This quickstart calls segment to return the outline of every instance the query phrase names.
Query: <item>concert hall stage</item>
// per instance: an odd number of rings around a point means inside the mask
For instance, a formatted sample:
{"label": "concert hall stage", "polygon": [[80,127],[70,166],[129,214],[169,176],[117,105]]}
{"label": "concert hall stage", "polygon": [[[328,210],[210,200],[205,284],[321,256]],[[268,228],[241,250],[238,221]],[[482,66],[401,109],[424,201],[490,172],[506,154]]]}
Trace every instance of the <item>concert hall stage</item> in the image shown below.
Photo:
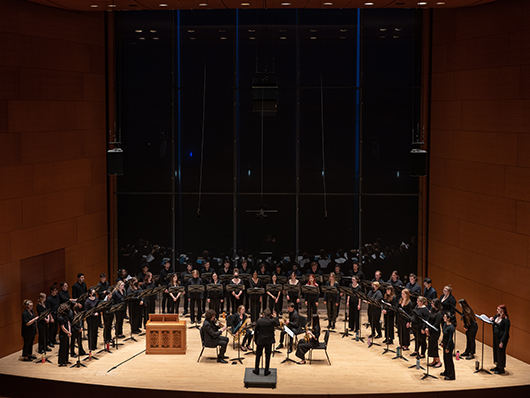
{"label": "concert hall stage", "polygon": [[[258,388],[246,389],[243,382],[246,367],[253,366],[255,357],[241,352],[244,365],[220,364],[215,361],[215,350],[206,348],[201,359],[197,362],[201,347],[198,329],[188,329],[187,355],[145,355],[145,337],[135,336],[138,342],[127,341],[118,349],[96,355],[100,360],[83,361],[87,368],[59,368],[57,364],[57,345],[49,357],[53,364],[37,364],[19,361],[20,351],[0,360],[0,397],[41,398],[65,396],[75,398],[174,397],[176,392],[179,397],[202,398],[218,398],[223,394],[250,394],[254,396],[276,395],[294,397],[304,395],[333,396],[342,398],[351,395],[376,397],[399,397],[414,394],[427,394],[431,397],[498,397],[502,394],[518,397],[528,396],[530,392],[530,365],[511,357],[507,359],[507,373],[503,375],[490,375],[483,373],[474,373],[474,361],[455,361],[457,380],[445,381],[439,374],[444,368],[428,370],[439,379],[428,378],[422,381],[424,371],[409,367],[416,361],[405,352],[408,362],[401,359],[391,359],[396,355],[390,352],[383,355],[384,346],[371,346],[352,340],[353,335],[342,339],[343,322],[339,320],[337,332],[331,334],[328,351],[332,365],[329,366],[324,351],[313,352],[313,364],[299,365],[291,362],[279,363],[286,358],[286,350],[282,349],[271,361],[271,366],[277,369],[278,376],[276,389]],[[491,347],[485,346],[484,369],[493,368]],[[457,347],[462,353],[465,343],[465,335],[458,333]],[[227,354],[230,358],[238,357],[230,342]],[[477,342],[478,357],[480,361],[481,344]],[[363,328],[363,335],[368,336],[368,330]],[[128,324],[124,324],[125,332],[128,333]],[[115,370],[108,371],[122,362]],[[289,357],[296,359],[293,352]]]}

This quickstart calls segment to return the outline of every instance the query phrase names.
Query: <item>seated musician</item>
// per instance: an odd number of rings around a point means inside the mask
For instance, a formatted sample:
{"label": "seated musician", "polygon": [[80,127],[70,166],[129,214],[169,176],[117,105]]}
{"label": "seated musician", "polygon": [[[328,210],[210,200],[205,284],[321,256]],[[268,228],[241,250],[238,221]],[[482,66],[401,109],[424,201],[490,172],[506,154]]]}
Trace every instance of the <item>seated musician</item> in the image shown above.
{"label": "seated musician", "polygon": [[302,365],[306,363],[305,359],[305,355],[310,349],[318,347],[319,343],[320,329],[319,318],[318,314],[313,314],[312,319],[312,325],[311,330],[307,330],[306,339],[298,344],[297,350],[295,355],[302,360],[297,363]]}
{"label": "seated musician", "polygon": [[[288,311],[289,319],[284,323],[288,328],[292,330],[295,335],[300,332],[300,317],[297,310],[295,308],[295,304],[291,302],[288,305]],[[280,342],[276,349],[280,349],[284,347],[283,342],[286,333],[283,329],[280,336]],[[291,353],[293,346],[293,338],[289,336],[289,348],[288,352]]]}
{"label": "seated musician", "polygon": [[224,354],[225,354],[228,342],[228,338],[221,334],[226,330],[226,326],[219,328],[216,323],[217,323],[215,317],[216,313],[213,309],[208,309],[205,315],[205,320],[203,323],[202,330],[204,339],[203,343],[205,347],[215,348],[216,346],[220,346],[217,362],[222,363],[229,363],[224,359],[227,358]]}
{"label": "seated musician", "polygon": [[237,310],[237,314],[233,316],[232,324],[232,328],[231,332],[234,337],[239,336],[237,339],[239,340],[243,334],[244,336],[243,340],[240,345],[242,351],[252,350],[250,346],[253,336],[252,331],[248,327],[250,321],[250,317],[245,314],[246,311],[244,306],[240,305]]}

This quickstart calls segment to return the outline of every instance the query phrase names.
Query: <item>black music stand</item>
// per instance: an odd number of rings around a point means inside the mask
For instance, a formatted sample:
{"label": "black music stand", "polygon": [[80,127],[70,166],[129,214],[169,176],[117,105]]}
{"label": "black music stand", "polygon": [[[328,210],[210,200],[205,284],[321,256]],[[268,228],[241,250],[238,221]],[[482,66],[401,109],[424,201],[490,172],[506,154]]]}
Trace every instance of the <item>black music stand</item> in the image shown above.
{"label": "black music stand", "polygon": [[[457,338],[457,334],[458,333],[454,333],[454,347],[452,356],[455,357],[456,357],[456,350]],[[449,303],[449,304],[454,310],[457,313],[461,316],[463,316],[463,313],[458,310],[455,306]],[[455,332],[456,332],[456,328],[455,327]]]}
{"label": "black music stand", "polygon": [[258,275],[258,278],[260,281],[261,286],[263,286],[270,283],[271,279],[271,276],[269,275]]}
{"label": "black music stand", "polygon": [[[288,336],[288,338],[295,340],[294,339],[294,333],[291,329],[286,326],[288,325],[284,325],[284,330]],[[282,364],[286,362],[291,362],[296,363],[296,361],[290,358],[289,355],[289,349],[286,350],[287,354],[286,358],[282,361],[280,363]]]}
{"label": "black music stand", "polygon": [[[350,301],[352,297],[356,297],[356,295],[352,289],[352,288],[345,286],[339,286],[339,291],[344,295],[346,303],[347,301],[346,297],[351,297]],[[345,314],[344,323],[344,332],[341,332],[342,338],[349,336],[349,328],[347,327],[348,319],[348,305],[344,305],[344,316]]]}
{"label": "black music stand", "polygon": [[[307,297],[310,295],[316,296],[316,302],[318,302],[319,294],[319,290],[318,286],[306,285],[302,285],[301,288],[301,292]],[[307,314],[307,318],[310,319],[312,315],[312,312],[310,311],[311,307],[312,306],[308,305]],[[309,299],[308,301],[307,299],[308,303],[309,305]]]}
{"label": "black music stand", "polygon": [[[141,290],[137,290],[129,294],[124,298],[124,302],[128,304],[133,300],[137,300]],[[130,337],[125,339],[124,340],[124,341],[133,340],[133,341],[138,342],[137,341],[133,335],[133,313],[129,307],[130,315],[130,327]]]}
{"label": "black music stand", "polygon": [[[156,295],[157,286],[143,290],[138,296],[140,300],[144,298],[148,298],[152,296]],[[144,309],[143,307],[144,313],[144,318],[148,318],[148,307],[146,303],[144,303]],[[143,336],[147,333],[143,332],[139,334],[139,336]]]}
{"label": "black music stand", "polygon": [[476,317],[482,321],[482,353],[481,364],[480,368],[475,371],[474,372],[474,373],[478,373],[483,372],[491,375],[491,372],[483,368],[484,352],[484,327],[485,323],[492,324],[494,323],[484,314],[480,316],[475,315]]}
{"label": "black music stand", "polygon": [[[222,284],[220,284],[210,283],[206,285],[206,291],[209,292],[214,292],[218,293],[219,297],[222,296],[222,291],[223,293],[224,288]],[[219,298],[218,298],[219,300],[221,299]]]}
{"label": "black music stand", "polygon": [[282,275],[277,275],[277,284],[282,284],[282,285],[286,283],[287,283],[287,277]]}
{"label": "black music stand", "polygon": [[[88,367],[82,363],[81,362],[81,349],[82,345],[78,343],[78,352],[77,359],[76,363],[69,367],[71,368],[75,367],[77,368],[84,367]],[[78,323],[83,321],[86,317],[86,312],[84,311],[80,311],[74,318],[72,322],[73,323]]]}
{"label": "black music stand", "polygon": [[[356,292],[361,299],[362,300],[367,302],[370,307],[370,305],[375,306],[381,308],[381,304],[369,297],[363,292],[359,291]],[[375,343],[373,337],[371,339],[369,336],[368,343],[368,348],[369,348],[374,345],[381,346],[379,343]],[[358,329],[361,330],[361,328]],[[369,307],[368,310],[369,312]]]}
{"label": "black music stand", "polygon": [[[247,295],[248,293],[249,297],[256,296],[263,296],[265,292],[265,289],[260,287],[254,287],[256,288],[251,288],[247,290]],[[258,318],[259,318],[261,311],[261,306],[259,306],[258,311]],[[258,300],[257,298],[254,300]]]}
{"label": "black music stand", "polygon": [[[202,296],[205,291],[205,287],[206,286],[197,284],[195,285],[188,285],[188,293],[191,298],[191,294],[197,293],[201,293]],[[199,330],[200,330],[200,326],[197,322],[196,324],[190,327],[188,327],[188,329],[195,328]],[[202,311],[202,302],[199,306],[199,311]],[[201,316],[201,312],[197,315]],[[190,308],[190,311],[192,311],[192,308]],[[191,306],[191,301],[190,304]]]}
{"label": "black music stand", "polygon": [[[112,303],[111,301],[100,301],[96,307],[96,311],[100,313],[101,313],[105,310],[111,307]],[[107,346],[104,342],[104,348],[96,353],[97,354],[104,352],[113,353],[107,347]]]}
{"label": "black music stand", "polygon": [[[397,315],[401,315],[402,316],[410,322],[412,321],[412,319],[402,308],[398,307],[398,311]],[[408,362],[408,359],[403,356],[402,353],[402,349],[400,348],[399,347],[396,351],[396,356],[391,359],[402,359]],[[408,333],[409,333],[408,329],[407,332]]]}
{"label": "black music stand", "polygon": [[[98,310],[97,305],[95,307],[87,311],[79,313],[82,314],[84,314],[82,318],[83,320],[89,317],[94,315],[97,311]],[[91,360],[93,359],[98,360],[100,359],[94,356],[93,357],[91,350],[89,350],[88,356],[84,358],[83,361]],[[79,348],[79,353],[80,351],[80,346]],[[72,367],[75,366],[74,364]],[[96,331],[97,333],[97,328]],[[78,357],[79,359],[79,354]]]}
{"label": "black music stand", "polygon": [[[44,361],[42,361],[42,356],[41,359],[34,360],[34,363],[43,363],[47,362],[48,363],[53,363],[47,358],[46,354],[47,342],[47,336],[48,328],[46,324],[45,331],[45,335],[46,333],[45,340],[44,338],[45,342],[44,353],[41,355],[44,357]],[[36,321],[37,323],[43,320],[51,313],[51,309],[47,309],[41,313]]]}
{"label": "black music stand", "polygon": [[202,282],[206,282],[210,283],[213,272],[204,272],[203,274],[202,272],[201,279],[204,281]]}
{"label": "black music stand", "polygon": [[[429,359],[428,349],[427,347],[426,353],[427,369],[425,374],[424,372],[424,376],[420,379],[423,380],[429,377],[437,379],[437,377],[430,374],[429,373],[429,365],[428,367]],[[431,324],[425,319],[420,316],[419,314],[415,312],[415,315],[424,323],[429,327],[435,331],[437,332],[440,330]],[[418,366],[419,360],[419,352],[418,352],[416,368]],[[424,369],[425,370],[426,369],[420,366],[420,368]]]}
{"label": "black music stand", "polygon": [[[387,311],[391,311],[396,312],[396,311],[393,306],[389,303],[382,300],[382,303],[384,307],[383,309]],[[387,346],[384,350],[382,354],[386,354],[387,352],[391,352],[395,353],[396,351],[390,349],[389,346],[390,346],[388,337],[387,337],[386,342],[387,340]],[[390,322],[385,322],[386,324],[386,332],[385,330],[386,336],[390,336],[389,335],[389,333],[391,326],[393,329],[394,325],[390,325]]]}
{"label": "black music stand", "polygon": [[[340,293],[338,289],[334,286],[327,286],[323,285],[322,287],[321,285],[321,292],[325,295],[326,293],[333,294],[338,294]],[[328,326],[327,328],[328,332],[335,332],[335,330],[331,330],[330,327],[330,321],[328,318]],[[340,299],[340,294],[339,296],[339,301]]]}
{"label": "black music stand", "polygon": [[[125,310],[125,308],[127,304],[126,302],[123,302],[112,306],[109,310],[109,313],[116,313],[114,312]],[[119,349],[119,345],[124,345],[123,343],[119,343],[119,340],[117,335],[115,334],[114,342],[113,345],[117,350]]]}

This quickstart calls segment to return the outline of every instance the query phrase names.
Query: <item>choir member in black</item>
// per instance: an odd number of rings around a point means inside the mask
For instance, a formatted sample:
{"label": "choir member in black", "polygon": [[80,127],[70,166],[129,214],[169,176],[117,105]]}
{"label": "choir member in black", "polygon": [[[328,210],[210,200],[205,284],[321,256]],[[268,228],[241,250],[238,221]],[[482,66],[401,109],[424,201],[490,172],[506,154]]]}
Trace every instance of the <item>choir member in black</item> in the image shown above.
{"label": "choir member in black", "polygon": [[440,297],[440,301],[442,305],[442,310],[445,314],[445,312],[449,312],[453,315],[454,315],[456,303],[456,300],[452,294],[452,289],[451,285],[446,285],[443,290],[443,294]]}
{"label": "choir member in black", "polygon": [[412,272],[409,276],[409,280],[405,286],[410,292],[411,294],[411,300],[412,300],[415,305],[417,301],[417,297],[421,294],[421,288],[419,284],[417,282],[417,276],[413,273]]}
{"label": "choir member in black", "polygon": [[50,321],[48,325],[48,331],[47,335],[48,339],[48,345],[53,348],[55,344],[60,344],[56,339],[58,328],[57,318],[58,316],[58,311],[60,304],[60,299],[59,299],[57,286],[55,284],[50,287],[50,294],[46,300],[46,307],[51,310],[51,317]]}
{"label": "choir member in black", "polygon": [[[335,325],[338,314],[338,308],[340,301],[340,294],[337,289],[337,293],[325,293],[324,298],[324,303],[327,309],[328,323],[328,329],[331,328],[335,329]],[[329,279],[324,286],[333,286],[338,289],[338,283],[334,272],[329,274]]]}
{"label": "choir member in black", "polygon": [[[151,295],[143,297],[144,303],[144,315],[143,319],[144,328],[146,328],[146,324],[149,319],[149,314],[154,314],[155,312],[157,298],[156,295]],[[151,289],[155,287],[153,276],[151,272],[147,272],[146,276],[144,278],[144,282],[142,286],[143,290]]]}
{"label": "choir member in black", "polygon": [[292,269],[287,272],[287,276],[290,277],[293,273],[298,277],[302,275],[302,273],[298,269],[298,265],[295,263],[292,264]]}
{"label": "choir member in black", "polygon": [[86,355],[82,345],[83,340],[82,335],[84,321],[82,320],[75,323],[73,322],[74,318],[79,312],[83,311],[84,306],[79,302],[75,302],[77,303],[73,303],[73,308],[70,309],[68,313],[71,328],[70,329],[71,333],[70,344],[70,356],[76,359],[77,355],[75,349],[76,343],[79,348],[79,355]]}
{"label": "choir member in black", "polygon": [[[188,263],[186,266],[186,270],[183,272],[181,276],[183,285],[185,286],[185,293],[187,293],[187,283],[192,276],[192,272],[193,270],[192,265]],[[183,316],[187,315],[189,311],[189,301],[188,299],[184,299],[184,301],[183,305],[184,309]]]}
{"label": "choir member in black", "polygon": [[[48,346],[47,331],[48,333],[48,325],[51,319],[51,315],[47,315],[45,318],[37,322],[38,334],[38,353],[41,354],[52,350]],[[37,304],[37,315],[41,315],[46,309],[46,293],[40,293],[39,298]]]}
{"label": "choir member in black", "polygon": [[505,374],[506,358],[506,349],[509,338],[510,322],[506,306],[502,304],[497,307],[497,312],[495,316],[489,319],[493,322],[493,348],[495,367],[490,370],[497,374]]}
{"label": "choir member in black", "polygon": [[126,282],[127,281],[131,278],[128,273],[126,269],[122,268],[118,270],[117,282],[120,281]]}
{"label": "choir member in black", "polygon": [[[116,305],[122,303],[126,295],[125,290],[125,285],[123,281],[118,281],[115,289],[112,295],[112,299],[115,306]],[[115,334],[117,338],[124,338],[123,329],[123,322],[125,315],[125,309],[114,312],[116,320],[115,325]]]}
{"label": "choir member in black", "polygon": [[360,281],[362,282],[365,278],[365,277],[364,273],[360,270],[359,265],[357,261],[354,261],[352,265],[352,269],[350,270],[349,275],[353,277],[354,276],[358,276]]}
{"label": "choir member in black", "polygon": [[321,332],[320,327],[319,318],[318,314],[313,314],[312,319],[311,326],[311,330],[307,330],[306,339],[298,343],[297,349],[295,355],[302,360],[297,363],[301,365],[306,363],[305,359],[305,355],[310,349],[315,348],[319,346],[319,342],[318,340]]}
{"label": "choir member in black", "polygon": [[[226,326],[222,327],[221,329],[217,326],[215,318],[216,313],[213,309],[208,309],[205,315],[205,320],[202,327],[202,331],[204,338],[204,346],[214,348],[218,346],[220,347],[217,362],[224,363],[228,363],[225,359],[225,353],[229,339],[221,334],[226,330]],[[191,308],[191,314],[193,314],[193,308]]]}
{"label": "choir member in black", "polygon": [[[246,326],[249,322],[248,317],[245,313],[245,307],[241,304],[237,309],[237,311],[232,321],[232,328],[231,332],[234,336],[237,334],[244,335],[243,341],[239,343],[242,351],[246,351],[251,349],[250,345],[252,341],[253,335],[251,330]],[[240,328],[246,328],[244,331]]]}
{"label": "choir member in black", "polygon": [[[261,295],[252,294],[251,296],[249,293],[250,299],[250,307],[251,319],[254,323],[258,318],[260,310],[261,304],[262,299],[263,299]],[[261,282],[258,277],[258,273],[255,269],[249,282],[250,289],[257,288],[261,288]]]}
{"label": "choir member in black", "polygon": [[297,276],[295,272],[291,272],[291,273],[288,280],[287,279],[287,284],[295,286],[299,286],[297,291],[290,292],[292,291],[286,291],[286,298],[288,303],[290,302],[295,303],[297,310],[301,309],[300,308],[300,291],[299,293],[300,286],[300,282],[297,278],[296,276]]}
{"label": "choir member in black", "polygon": [[68,285],[66,281],[64,281],[60,283],[60,289],[58,293],[59,299],[60,304],[67,302],[71,303],[76,301],[75,299],[71,299],[68,290]]}
{"label": "choir member in black", "polygon": [[[189,292],[188,296],[190,315],[191,322],[192,324],[201,322],[202,314],[202,304],[203,296],[204,292],[194,293]],[[192,272],[192,278],[189,279],[187,286],[198,285],[203,285],[202,281],[199,277],[199,272],[195,268]],[[194,312],[197,311],[197,313]]]}
{"label": "choir member in black", "polygon": [[71,325],[69,319],[70,304],[64,303],[59,306],[57,319],[59,327],[59,339],[60,341],[58,357],[58,362],[60,367],[66,367],[70,362],[68,361],[69,357],[68,355],[69,351],[69,340],[71,336]]}
{"label": "choir member in black", "polygon": [[285,272],[282,269],[281,263],[278,262],[276,265],[275,271],[272,273],[278,276],[286,276]]}
{"label": "choir member in black", "polygon": [[397,270],[394,270],[391,275],[391,278],[386,282],[393,285],[396,290],[397,291],[401,289],[397,289],[395,288],[399,288],[403,287],[403,284],[399,277],[399,274]]}
{"label": "choir member in black", "polygon": [[429,312],[427,305],[427,301],[424,296],[419,296],[417,300],[417,304],[412,314],[412,327],[413,333],[415,337],[415,348],[414,352],[409,355],[414,356],[419,355],[420,358],[425,358],[425,353],[427,348],[427,344],[425,330],[426,324],[420,319],[428,320]]}
{"label": "choir member in black", "polygon": [[[384,331],[385,329],[385,340],[382,342],[385,344],[393,344],[394,335],[395,313],[388,305],[383,305],[382,313],[383,313],[385,324]],[[398,300],[393,285],[386,286],[386,291],[383,300],[390,305],[393,309],[397,309],[398,304]]]}
{"label": "choir member in black", "polygon": [[[291,302],[288,305],[288,312],[289,318],[285,321],[285,325],[292,330],[295,335],[300,333],[300,316],[298,312],[295,308],[295,304]],[[279,344],[276,349],[278,350],[284,347],[283,342],[284,338],[287,333],[282,329],[280,336],[280,340]],[[293,338],[289,337],[289,348],[288,352],[291,353],[293,348]]]}
{"label": "choir member in black", "polygon": [[129,308],[131,331],[132,333],[137,334],[141,333],[142,314],[144,311],[144,301],[137,296],[141,293],[141,289],[138,286],[138,282],[135,276],[129,282],[129,286],[127,289],[127,296],[132,296],[133,298],[129,302]]}
{"label": "choir member in black", "polygon": [[247,259],[243,259],[241,263],[241,267],[240,272],[242,274],[251,274],[251,270],[249,267],[248,261]]}
{"label": "choir member in black", "polygon": [[423,283],[424,287],[423,296],[429,300],[431,301],[438,298],[436,290],[432,287],[432,280],[429,278],[425,278]]}
{"label": "choir member in black", "polygon": [[[382,338],[381,329],[381,325],[380,321],[381,315],[381,308],[382,307],[370,304],[368,308],[368,314],[369,322],[371,329],[371,333],[368,337],[378,338]],[[372,282],[372,290],[369,291],[367,296],[376,302],[380,303],[383,298],[383,294],[379,289],[380,286],[378,282]]]}
{"label": "choir member in black", "polygon": [[442,329],[443,315],[441,304],[439,300],[436,297],[432,302],[432,304],[429,316],[428,321],[431,325],[437,328],[439,330],[434,330],[433,328],[429,327],[426,328],[426,333],[428,337],[428,356],[434,360],[427,366],[432,366],[438,368],[442,366],[442,363],[439,356],[438,342],[441,334]]}
{"label": "choir member in black", "polygon": [[85,275],[82,273],[78,273],[77,278],[77,282],[73,284],[72,289],[72,298],[75,299],[79,298],[81,296],[87,292],[87,286],[84,280],[85,280]]}
{"label": "choir member in black", "polygon": [[227,259],[225,259],[223,263],[223,266],[220,272],[221,275],[227,275],[232,273],[231,268],[230,261]]}
{"label": "choir member in black", "polygon": [[311,262],[309,270],[307,272],[308,275],[312,275],[314,276],[319,275],[323,275],[323,273],[319,266],[318,262],[314,261],[312,262]]}
{"label": "choir member in black", "polygon": [[142,267],[140,273],[138,273],[136,277],[138,282],[138,285],[141,289],[144,283],[144,280],[147,274],[148,271],[149,273],[149,264],[147,263],[143,263],[141,267]]}
{"label": "choir member in black", "polygon": [[33,309],[34,305],[31,300],[24,300],[23,304],[25,308],[24,312],[22,313],[21,334],[23,341],[23,348],[22,353],[23,361],[31,361],[36,358],[32,353],[34,339],[37,332],[37,321],[38,317],[35,313]]}
{"label": "choir member in black", "polygon": [[[210,274],[216,271],[211,267],[211,266],[209,261],[206,261],[200,272],[200,273],[202,277],[203,283],[205,286],[210,283],[211,283],[211,274],[210,276],[206,276],[203,274]],[[206,301],[208,300],[203,300],[202,303],[202,312],[205,313],[206,307]]]}
{"label": "choir member in black", "polygon": [[412,315],[413,306],[410,299],[410,292],[406,289],[401,290],[401,299],[399,300],[398,311],[398,332],[399,342],[401,347],[403,351],[407,351],[409,349],[410,341],[410,329],[411,325],[410,320],[403,316],[399,310],[400,309],[406,313],[410,318]]}
{"label": "choir member in black", "polygon": [[[109,313],[110,307],[103,311],[104,328],[103,333],[104,343],[107,344],[112,342],[112,325],[114,318],[114,312]],[[112,301],[113,293],[107,289],[107,295],[101,299],[104,301]]]}
{"label": "choir member in black", "polygon": [[335,264],[334,268],[334,272],[336,276],[337,282],[342,285],[342,283],[341,283],[343,280],[344,274],[341,270],[341,268],[340,264]]}
{"label": "choir member in black", "polygon": [[[355,295],[347,297],[347,305],[349,308],[349,329],[354,332],[358,332],[360,327],[360,320],[361,300],[359,296]],[[350,285],[350,287],[354,292],[363,290],[359,282],[360,281],[358,276],[354,276]]]}
{"label": "choir member in black", "polygon": [[[229,292],[231,301],[231,307],[233,312],[236,313],[237,309],[244,303],[244,290],[236,290]],[[233,271],[233,276],[231,280],[230,279],[230,284],[235,285],[245,285],[239,276],[239,271],[236,267]]]}
{"label": "choir member in black", "polygon": [[180,286],[181,284],[178,278],[178,274],[173,273],[168,283],[167,288],[164,294],[168,294],[169,298],[167,307],[167,311],[169,314],[178,313],[180,303],[180,299],[186,292],[170,292],[170,288]]}
{"label": "choir member in black", "polygon": [[[218,292],[216,291],[207,291],[207,300],[209,305],[209,309],[213,309],[216,313],[220,313],[220,309],[222,308],[224,299],[224,295],[223,291]],[[211,284],[222,285],[222,284],[217,273],[215,271],[212,275],[212,280]]]}
{"label": "choir member in black", "polygon": [[454,342],[453,338],[455,331],[456,321],[454,315],[450,313],[445,313],[443,318],[444,322],[442,342],[444,363],[445,367],[441,375],[445,376],[444,380],[455,380],[456,378],[455,370],[452,353],[454,348]]}
{"label": "choir member in black", "polygon": [[385,283],[383,279],[382,278],[382,272],[380,270],[376,270],[374,274],[374,279],[373,277],[372,282],[378,281],[380,284]]}
{"label": "choir member in black", "polygon": [[[283,297],[281,289],[279,292],[274,292],[274,293],[267,291],[267,295],[269,299],[269,309],[276,312],[276,313],[280,313],[282,309],[283,305]],[[278,284],[277,279],[277,274],[273,273],[271,277],[271,284],[275,285]]]}
{"label": "choir member in black", "polygon": [[475,319],[475,315],[471,307],[470,307],[465,299],[460,299],[459,303],[462,309],[462,316],[463,326],[465,331],[466,337],[466,348],[464,352],[459,356],[467,359],[465,360],[473,360],[476,350],[476,342],[475,340],[478,329],[477,323]]}
{"label": "choir member in black", "polygon": [[[163,269],[160,271],[158,280],[159,286],[165,286],[169,284],[170,266],[171,266],[170,261],[166,260],[163,265]],[[163,313],[167,313],[165,312],[172,313],[169,309],[172,304],[169,297],[169,293],[163,291],[162,298],[162,304],[161,308]]]}
{"label": "choir member in black", "polygon": [[[86,318],[88,329],[88,337],[89,351],[93,351],[97,350],[98,327],[99,325],[99,313],[96,312],[90,316]],[[96,295],[95,289],[91,288],[88,293],[90,293],[86,301],[84,307],[85,311],[89,311],[96,307],[99,301]]]}
{"label": "choir member in black", "polygon": [[96,286],[97,293],[100,300],[102,300],[107,296],[110,285],[108,281],[107,280],[107,274],[105,273],[101,273],[100,276],[100,280]]}
{"label": "choir member in black", "polygon": [[[318,303],[319,305],[318,300],[319,295],[317,294],[305,294],[304,301],[305,299],[305,303],[307,310],[307,316],[309,319],[313,316],[311,315],[317,313]],[[313,286],[318,287],[318,284],[316,282],[315,277],[312,273],[311,275],[310,273],[308,281],[305,286]]]}
{"label": "choir member in black", "polygon": [[255,367],[252,372],[257,375],[259,375],[259,369],[260,359],[263,354],[264,349],[265,351],[265,364],[264,375],[267,376],[270,374],[269,365],[270,367],[270,359],[272,351],[272,346],[275,342],[275,338],[274,334],[275,330],[280,324],[275,311],[271,317],[271,312],[268,308],[264,310],[263,315],[256,323],[255,330],[256,352]]}
{"label": "choir member in black", "polygon": [[267,270],[267,263],[263,262],[262,261],[259,265],[259,268],[258,275],[270,275],[270,274]]}

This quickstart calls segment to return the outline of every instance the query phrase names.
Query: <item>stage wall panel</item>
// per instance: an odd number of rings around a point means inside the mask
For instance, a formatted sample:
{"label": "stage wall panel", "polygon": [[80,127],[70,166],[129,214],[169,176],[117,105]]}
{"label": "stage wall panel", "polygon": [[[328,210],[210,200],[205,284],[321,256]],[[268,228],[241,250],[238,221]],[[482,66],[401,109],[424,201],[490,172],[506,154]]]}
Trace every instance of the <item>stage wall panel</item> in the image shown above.
{"label": "stage wall panel", "polygon": [[[530,147],[530,119],[528,93],[530,86],[530,2],[522,0],[507,0],[461,9],[435,10],[433,14],[432,70],[432,115],[430,127],[429,257],[428,272],[440,294],[445,284],[452,284],[455,299],[465,298],[478,314],[494,315],[497,305],[504,303],[508,306],[511,322],[509,354],[530,363],[530,347],[527,343],[529,326],[526,314],[530,306],[524,284],[529,274],[530,228],[530,163],[528,154]],[[485,342],[492,345],[491,326],[485,329]]]}

